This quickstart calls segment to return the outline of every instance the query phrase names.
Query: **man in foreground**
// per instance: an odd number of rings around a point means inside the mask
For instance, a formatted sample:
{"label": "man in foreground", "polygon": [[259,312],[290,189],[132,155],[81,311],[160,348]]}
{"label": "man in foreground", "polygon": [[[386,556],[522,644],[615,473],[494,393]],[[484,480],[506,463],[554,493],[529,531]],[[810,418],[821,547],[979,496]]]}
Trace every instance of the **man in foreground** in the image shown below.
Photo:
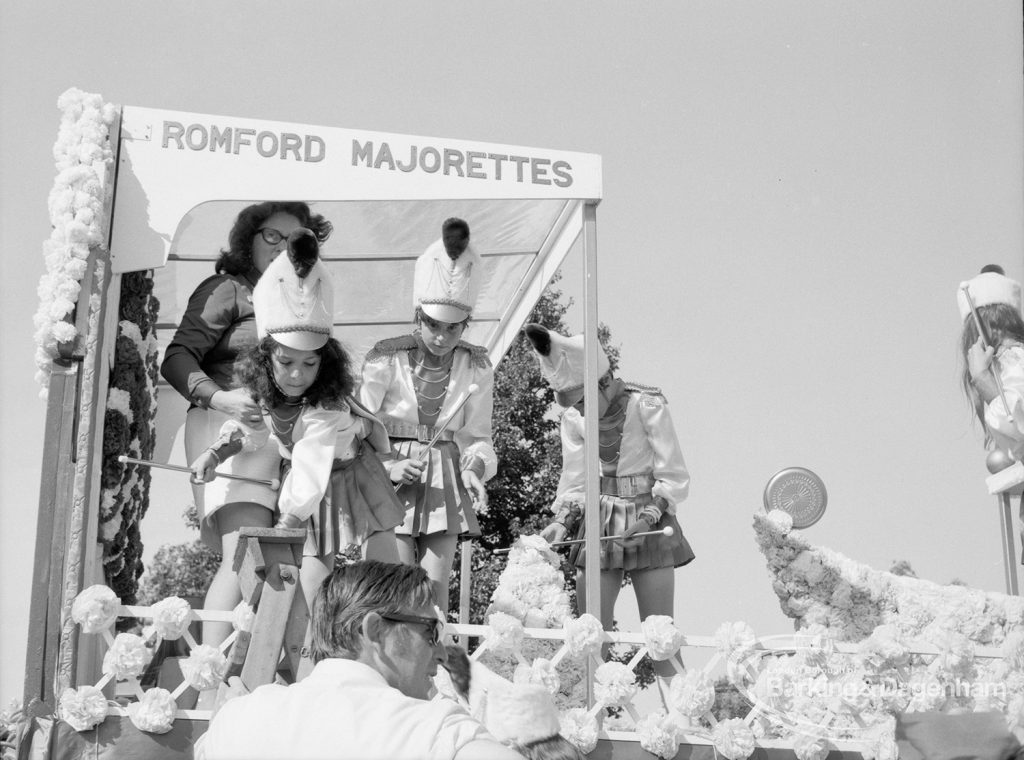
{"label": "man in foreground", "polygon": [[316,594],[312,616],[314,669],[304,680],[290,686],[268,685],[226,703],[216,715],[196,752],[198,760],[250,760],[292,758],[299,760],[356,760],[421,758],[516,760],[520,755],[498,741],[453,700],[427,698],[438,666],[447,658],[441,638],[445,627],[435,611],[429,578],[421,567],[366,561],[337,568]]}

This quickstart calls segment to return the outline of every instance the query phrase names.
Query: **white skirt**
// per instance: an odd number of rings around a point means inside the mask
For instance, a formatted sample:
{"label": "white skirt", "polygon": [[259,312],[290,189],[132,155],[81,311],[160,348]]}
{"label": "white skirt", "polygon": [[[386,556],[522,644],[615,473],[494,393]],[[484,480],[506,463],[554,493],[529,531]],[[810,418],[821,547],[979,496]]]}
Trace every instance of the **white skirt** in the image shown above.
{"label": "white skirt", "polygon": [[[243,502],[259,504],[272,511],[276,510],[278,494],[267,486],[223,478],[216,478],[209,483],[193,487],[194,500],[198,511],[202,542],[219,552],[222,548],[220,534],[216,522],[216,512],[226,504]],[[195,407],[187,411],[185,429],[185,450],[189,465],[219,437],[222,425],[230,416],[217,410]],[[216,468],[220,471],[267,480],[279,477],[281,460],[277,446],[271,443],[253,452],[241,452],[227,459]]]}

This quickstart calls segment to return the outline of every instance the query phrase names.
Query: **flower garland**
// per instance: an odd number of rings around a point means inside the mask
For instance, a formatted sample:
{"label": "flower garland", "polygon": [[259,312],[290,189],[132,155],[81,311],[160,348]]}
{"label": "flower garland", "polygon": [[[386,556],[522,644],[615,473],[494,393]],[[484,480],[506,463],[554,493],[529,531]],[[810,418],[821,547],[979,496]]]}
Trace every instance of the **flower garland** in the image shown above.
{"label": "flower garland", "polygon": [[[196,643],[187,629],[196,617],[186,601],[172,596],[157,602],[139,616],[153,620],[141,634],[121,633],[114,636],[112,630],[118,617],[130,615],[108,586],[94,585],[81,591],[72,604],[71,618],[84,633],[103,636],[107,646],[102,665],[103,678],[96,686],[89,684],[67,689],[60,695],[57,714],[76,731],[92,730],[110,714],[116,714],[121,708],[103,695],[102,687],[111,680],[130,682],[134,687],[137,701],[128,704],[125,710],[130,720],[139,730],[157,734],[169,732],[178,713],[177,697],[188,687],[198,690],[213,688],[223,680],[229,662],[220,648]],[[189,656],[180,664],[184,681],[173,692],[157,687],[143,691],[139,680],[160,641],[184,638],[190,650]],[[234,614],[241,625],[248,625],[251,611],[247,605],[239,605]],[[231,635],[221,647],[228,647],[235,638]]]}
{"label": "flower garland", "polygon": [[104,422],[99,529],[104,548],[104,570],[106,580],[119,598],[134,601],[142,568],[139,523],[147,508],[151,477],[149,468],[119,462],[119,456],[125,454],[134,459],[151,460],[155,445],[155,419],[157,396],[158,351],[155,331],[159,302],[153,295],[153,278],[151,270],[123,274],[121,279],[118,333],[115,348],[115,361],[111,371]]}
{"label": "flower garland", "polygon": [[57,104],[62,113],[58,137],[53,150],[57,174],[48,199],[48,207],[52,230],[43,247],[46,269],[38,285],[39,306],[34,317],[36,352],[36,379],[42,387],[41,396],[45,398],[53,360],[57,356],[59,344],[76,339],[75,325],[69,320],[77,303],[91,247],[104,247],[103,231],[104,183],[108,167],[113,161],[113,152],[109,143],[109,127],[117,116],[115,107],[102,101],[101,96],[70,88],[58,98]]}
{"label": "flower garland", "polygon": [[932,638],[940,631],[955,631],[979,646],[999,646],[1011,632],[1024,627],[1024,598],[959,586],[947,586],[915,578],[875,570],[828,549],[814,546],[774,514],[753,516],[757,542],[765,556],[783,612],[798,621],[801,628],[816,624],[827,628],[836,640],[855,642],[865,639],[882,623],[892,624],[904,638]]}

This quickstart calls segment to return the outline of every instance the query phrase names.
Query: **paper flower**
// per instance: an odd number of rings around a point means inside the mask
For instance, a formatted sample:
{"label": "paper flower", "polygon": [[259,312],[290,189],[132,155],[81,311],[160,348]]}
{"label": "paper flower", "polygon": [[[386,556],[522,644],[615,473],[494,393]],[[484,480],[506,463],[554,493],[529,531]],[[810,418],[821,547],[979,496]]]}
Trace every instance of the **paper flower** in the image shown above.
{"label": "paper flower", "polygon": [[973,643],[961,633],[948,630],[940,630],[930,636],[931,642],[940,650],[939,655],[932,662],[930,668],[933,672],[951,678],[969,679],[974,675],[975,663],[975,648]]}
{"label": "paper flower", "polygon": [[903,641],[900,633],[895,625],[885,624],[876,627],[870,636],[859,644],[858,653],[867,668],[877,672],[904,666],[909,662],[909,650]]}
{"label": "paper flower", "polygon": [[191,608],[185,600],[175,596],[171,596],[158,602],[151,607],[154,628],[160,637],[166,640],[175,640],[181,637],[188,628],[191,618]]}
{"label": "paper flower", "polygon": [[811,624],[797,632],[795,638],[799,645],[806,647],[803,653],[804,662],[809,666],[824,669],[830,658],[836,653],[835,641],[829,629],[819,624]]}
{"label": "paper flower", "polygon": [[218,685],[223,679],[227,666],[227,660],[224,654],[216,647],[203,644],[191,650],[189,657],[181,662],[181,670],[185,680],[194,688],[198,690],[210,689]]}
{"label": "paper flower", "polygon": [[636,725],[640,746],[647,751],[667,760],[675,757],[679,750],[678,727],[661,709],[647,715],[639,720]]}
{"label": "paper flower", "polygon": [[513,684],[536,684],[544,687],[553,695],[557,694],[560,688],[560,676],[551,661],[545,658],[537,657],[531,665],[520,663],[516,668],[513,674]]}
{"label": "paper flower", "polygon": [[109,628],[117,618],[121,602],[111,589],[104,585],[97,584],[87,588],[78,594],[72,605],[71,616],[74,622],[80,625],[84,633],[97,633]]}
{"label": "paper flower", "polygon": [[159,734],[165,733],[171,730],[177,707],[175,700],[168,690],[157,687],[144,692],[139,702],[128,704],[127,709],[130,720],[139,730]]}
{"label": "paper flower", "polygon": [[140,676],[152,657],[152,653],[141,636],[129,633],[121,633],[116,636],[111,646],[105,654],[102,664],[102,673],[118,680],[122,680]]}
{"label": "paper flower", "polygon": [[670,616],[662,615],[650,615],[641,623],[641,631],[645,637],[645,642],[650,658],[657,661],[666,660],[676,653],[685,642],[685,636],[674,624],[673,620]]}
{"label": "paper flower", "polygon": [[242,600],[234,609],[232,622],[234,629],[243,632],[251,632],[255,616],[254,608]]}
{"label": "paper flower", "polygon": [[493,612],[487,618],[488,630],[485,638],[490,649],[498,653],[502,652],[515,651],[521,644],[525,635],[523,626],[519,619],[503,612]]}
{"label": "paper flower", "polygon": [[621,706],[633,698],[638,689],[634,672],[625,664],[617,662],[606,662],[599,666],[594,672],[594,694],[596,699],[608,706]]}
{"label": "paper flower", "polygon": [[712,682],[702,670],[689,670],[684,674],[679,674],[673,677],[670,683],[668,700],[671,707],[683,716],[692,719],[702,716],[713,706],[715,699],[715,688]]}
{"label": "paper flower", "polygon": [[741,718],[731,718],[720,722],[712,729],[712,740],[717,751],[730,760],[745,760],[753,753],[755,746],[755,738],[749,726]]}
{"label": "paper flower", "polygon": [[77,731],[88,731],[103,721],[107,713],[107,700],[104,694],[94,686],[86,685],[77,689],[71,688],[66,689],[62,694],[59,701],[58,712],[59,717]]}
{"label": "paper flower", "polygon": [[793,742],[793,747],[797,760],[825,760],[830,751],[828,745],[822,738],[807,734],[798,734]]}
{"label": "paper flower", "polygon": [[599,730],[597,720],[582,708],[572,708],[562,715],[560,721],[560,732],[562,736],[577,747],[582,753],[587,754],[591,752],[596,748]]}
{"label": "paper flower", "polygon": [[603,625],[595,616],[585,612],[578,618],[571,618],[566,620],[563,625],[566,634],[565,643],[567,654],[574,658],[581,658],[591,654],[597,654],[600,650],[604,635]]}
{"label": "paper flower", "polygon": [[720,652],[727,658],[736,652],[745,653],[755,648],[756,644],[756,637],[753,630],[746,622],[741,622],[724,623],[716,630],[715,637]]}
{"label": "paper flower", "polygon": [[511,615],[528,627],[560,627],[570,615],[569,598],[565,590],[558,556],[548,548],[547,542],[538,536],[521,536],[515,542],[509,555],[508,563],[500,575],[487,613],[501,612]]}
{"label": "paper flower", "polygon": [[793,528],[793,519],[790,514],[780,509],[774,509],[767,513],[768,522],[772,530],[783,536],[787,535]]}
{"label": "paper flower", "polygon": [[557,567],[560,563],[559,557],[550,547],[547,541],[539,535],[522,535],[517,538],[513,544],[509,556],[509,562],[516,564],[530,564],[538,562],[544,562]]}

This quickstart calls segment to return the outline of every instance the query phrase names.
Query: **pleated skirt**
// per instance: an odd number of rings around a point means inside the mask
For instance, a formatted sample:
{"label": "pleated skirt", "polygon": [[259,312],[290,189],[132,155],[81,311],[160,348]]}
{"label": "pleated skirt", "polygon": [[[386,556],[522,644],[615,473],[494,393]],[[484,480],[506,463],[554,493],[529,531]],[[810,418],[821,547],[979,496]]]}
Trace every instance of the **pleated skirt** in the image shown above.
{"label": "pleated skirt", "polygon": [[[439,441],[429,452],[426,466],[419,481],[399,487],[396,494],[404,510],[404,521],[395,534],[415,536],[442,533],[471,537],[480,536],[480,528],[472,506],[473,500],[463,485],[459,466],[460,452],[454,441]],[[409,439],[394,439],[393,444],[398,459],[418,458],[425,448],[425,444]]]}
{"label": "pleated skirt", "polygon": [[[267,486],[223,478],[216,478],[205,485],[193,485],[193,496],[198,511],[201,540],[217,552],[222,551],[221,535],[217,523],[217,511],[228,503],[256,503],[273,512],[276,508],[278,494]],[[219,437],[222,424],[230,417],[216,410],[193,407],[187,412],[185,426],[185,452],[189,465]],[[267,480],[278,477],[281,461],[276,445],[268,445],[252,452],[242,451],[219,464],[216,469],[226,473]]]}
{"label": "pleated skirt", "polygon": [[[674,514],[664,512],[653,530],[661,530],[670,526],[673,530],[672,536],[657,535],[645,537],[642,544],[635,548],[625,549],[619,543],[610,540],[601,542],[601,570],[611,569],[636,570],[683,566],[692,561],[695,556]],[[645,494],[630,498],[605,495],[600,496],[601,536],[620,535],[636,522],[643,507],[653,502],[652,494]],[[570,562],[581,568],[585,567],[585,549],[583,544],[572,546],[569,556]],[[575,538],[585,538],[585,517],[580,519]]]}
{"label": "pleated skirt", "polygon": [[[404,511],[388,475],[373,448],[364,442],[355,458],[348,460],[333,460],[329,491],[307,523],[307,534],[303,555],[324,557],[354,547],[361,547],[368,537],[376,533],[393,529],[402,523]],[[282,483],[285,475],[282,471]]]}

